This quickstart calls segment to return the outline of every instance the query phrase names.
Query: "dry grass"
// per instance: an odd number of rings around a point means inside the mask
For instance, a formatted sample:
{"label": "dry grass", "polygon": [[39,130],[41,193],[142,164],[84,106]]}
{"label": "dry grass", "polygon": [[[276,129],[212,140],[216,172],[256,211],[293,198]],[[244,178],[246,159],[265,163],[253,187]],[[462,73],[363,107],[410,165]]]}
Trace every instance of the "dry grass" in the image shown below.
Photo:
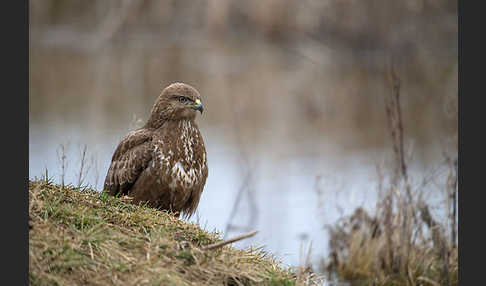
{"label": "dry grass", "polygon": [[303,278],[289,270],[281,268],[277,259],[260,249],[237,250],[229,246],[211,250],[203,250],[203,246],[220,241],[219,234],[205,232],[199,226],[182,221],[165,212],[158,211],[145,206],[131,204],[128,197],[115,198],[90,190],[52,184],[49,180],[29,181],[29,279],[31,285],[300,285]]}
{"label": "dry grass", "polygon": [[[422,199],[420,190],[412,193],[404,147],[404,130],[400,105],[400,78],[392,67],[390,74],[391,90],[390,96],[386,98],[386,110],[391,135],[395,166],[391,170],[390,183],[385,189],[377,203],[374,217],[369,215],[364,209],[358,207],[351,216],[342,218],[337,224],[329,227],[331,256],[325,267],[329,271],[336,272],[341,278],[359,285],[367,284],[380,285],[458,285],[458,247],[456,238],[457,226],[456,208],[457,200],[457,159],[454,160],[447,156],[445,162],[449,170],[446,180],[443,194],[446,199],[448,211],[445,221],[438,222],[430,212],[430,205]],[[384,177],[380,177],[380,186],[384,186]]]}
{"label": "dry grass", "polygon": [[[344,218],[337,224],[330,227],[331,239],[330,243],[331,249],[331,258],[326,265],[328,271],[334,271],[343,279],[350,281],[357,285],[369,284],[380,285],[458,285],[458,248],[450,245],[445,241],[445,235],[439,228],[435,228],[441,237],[437,239],[433,235],[420,237],[417,230],[422,226],[422,222],[410,227],[409,230],[415,234],[411,236],[401,236],[400,230],[403,219],[407,219],[399,212],[392,214],[391,221],[385,222],[385,217],[381,214],[371,218],[363,209],[359,208],[350,217]],[[446,266],[448,271],[443,271]]]}

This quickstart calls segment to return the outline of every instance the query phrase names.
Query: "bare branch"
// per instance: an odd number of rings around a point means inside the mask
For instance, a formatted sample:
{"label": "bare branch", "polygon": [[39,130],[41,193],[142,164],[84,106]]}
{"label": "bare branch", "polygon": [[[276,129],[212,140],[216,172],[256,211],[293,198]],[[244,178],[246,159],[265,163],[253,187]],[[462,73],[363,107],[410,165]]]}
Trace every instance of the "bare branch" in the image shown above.
{"label": "bare branch", "polygon": [[256,230],[251,232],[250,232],[227,240],[211,244],[202,248],[204,250],[209,250],[219,248],[231,243],[244,239],[254,236],[258,231]]}

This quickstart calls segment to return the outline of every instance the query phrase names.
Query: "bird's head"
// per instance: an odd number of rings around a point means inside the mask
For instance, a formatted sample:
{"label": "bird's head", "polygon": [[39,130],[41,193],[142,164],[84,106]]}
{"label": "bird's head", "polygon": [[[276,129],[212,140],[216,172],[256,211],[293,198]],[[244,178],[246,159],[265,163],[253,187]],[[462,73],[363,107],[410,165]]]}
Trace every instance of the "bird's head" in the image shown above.
{"label": "bird's head", "polygon": [[161,125],[164,121],[171,120],[177,121],[178,120],[194,120],[198,110],[202,115],[203,111],[203,106],[201,102],[201,97],[198,91],[193,87],[187,84],[181,83],[173,83],[165,88],[159,96],[153,106],[149,120],[147,123],[149,126],[156,127]]}

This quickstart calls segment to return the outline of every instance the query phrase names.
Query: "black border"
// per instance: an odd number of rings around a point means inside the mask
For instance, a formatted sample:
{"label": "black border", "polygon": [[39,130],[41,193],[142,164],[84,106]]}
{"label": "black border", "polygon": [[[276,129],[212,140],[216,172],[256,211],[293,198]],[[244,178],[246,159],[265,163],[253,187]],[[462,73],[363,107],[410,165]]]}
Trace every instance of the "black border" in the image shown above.
{"label": "black border", "polygon": [[464,68],[463,63],[464,58],[463,54],[464,51],[462,46],[463,44],[464,14],[464,1],[458,0],[458,206],[458,261],[459,269],[458,273],[459,277],[459,283],[464,284],[466,278],[463,271],[464,267],[464,254],[463,250],[464,234],[463,228],[464,224],[463,210],[464,202],[464,198],[461,190],[464,190],[463,169],[464,165],[463,156],[460,155],[463,150],[463,128],[464,126],[462,118],[463,114],[463,103],[464,89],[463,78],[464,80],[463,71]]}
{"label": "black border", "polygon": [[1,208],[3,220],[2,245],[2,256],[5,262],[2,273],[3,284],[18,285],[28,285],[29,259],[28,245],[29,241],[28,224],[28,150],[29,86],[29,1],[12,1],[3,3],[1,28],[3,57],[2,66],[4,72],[2,78],[2,131],[1,138],[3,155],[8,157],[2,160],[3,170],[2,200],[3,204]]}
{"label": "black border", "polygon": [[[484,52],[486,47],[483,43],[484,33],[484,25],[481,20],[484,16],[484,11],[478,4],[476,8],[470,4],[482,3],[477,1],[464,1],[458,0],[458,87],[459,95],[458,102],[459,106],[458,127],[459,169],[458,200],[459,204],[458,213],[459,280],[461,285],[481,285],[484,280],[482,276],[473,277],[477,273],[481,273],[482,264],[482,258],[478,257],[477,262],[473,257],[475,253],[481,255],[482,253],[479,248],[484,241],[484,214],[481,210],[484,206],[484,201],[480,198],[475,199],[476,194],[482,195],[484,183],[480,180],[484,175],[484,168],[481,164],[484,160],[480,150],[484,148],[486,142],[482,139],[483,129],[472,125],[483,124],[485,120],[481,118],[484,107],[478,100],[477,104],[472,103],[471,99],[482,99],[485,87],[480,84],[484,81],[484,56],[480,57]],[[473,139],[466,140],[465,134],[468,128],[473,131]],[[473,158],[477,160],[477,164],[473,164]],[[473,205],[476,201],[477,209]],[[478,181],[474,182],[475,177]]]}

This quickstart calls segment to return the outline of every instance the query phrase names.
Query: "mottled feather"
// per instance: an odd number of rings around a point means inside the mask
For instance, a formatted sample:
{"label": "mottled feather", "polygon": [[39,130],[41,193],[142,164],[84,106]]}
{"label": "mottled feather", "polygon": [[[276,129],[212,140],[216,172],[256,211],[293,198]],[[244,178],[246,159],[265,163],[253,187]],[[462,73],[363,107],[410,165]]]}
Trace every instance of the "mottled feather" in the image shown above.
{"label": "mottled feather", "polygon": [[148,165],[153,155],[150,151],[152,147],[152,132],[145,129],[140,129],[131,132],[120,142],[115,151],[105,180],[104,187],[111,195],[115,195],[119,193],[122,195],[127,195],[129,190],[142,172]]}
{"label": "mottled feather", "polygon": [[131,132],[120,142],[115,151],[106,177],[104,187],[105,191],[112,195],[121,194],[132,196],[135,203],[144,202],[159,209],[172,211],[177,215],[184,214],[187,218],[195,212],[208,175],[206,152],[203,139],[197,125],[194,120],[198,109],[202,114],[202,107],[199,93],[192,87],[186,84],[176,83],[164,89],[154,104],[149,119],[143,128]]}

